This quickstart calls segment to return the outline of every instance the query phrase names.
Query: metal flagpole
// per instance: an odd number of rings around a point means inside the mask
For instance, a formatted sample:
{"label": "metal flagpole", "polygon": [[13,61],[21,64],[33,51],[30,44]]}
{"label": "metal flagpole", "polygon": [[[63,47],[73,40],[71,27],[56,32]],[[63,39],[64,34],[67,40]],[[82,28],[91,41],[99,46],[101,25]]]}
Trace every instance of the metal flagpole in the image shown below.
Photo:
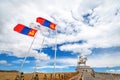
{"label": "metal flagpole", "polygon": [[[22,68],[23,68],[23,66],[27,58],[27,55],[29,55],[30,54],[30,51],[35,40],[36,36],[37,33],[35,34],[34,39],[32,41],[31,45],[30,46],[27,53],[26,54],[24,58],[23,62],[21,62],[21,65],[19,69],[19,71],[16,77],[16,78],[19,78],[21,76],[21,74],[19,74],[19,73],[22,73]],[[23,74],[22,75],[23,75]]]}
{"label": "metal flagpole", "polygon": [[21,72],[22,68],[23,68],[23,64],[24,64],[27,58],[27,55],[31,54],[30,53],[30,51],[35,40],[36,36],[37,33],[36,33],[32,42],[28,50],[28,52],[27,52],[25,57],[22,63],[21,64],[19,71]]}
{"label": "metal flagpole", "polygon": [[[45,39],[45,35],[42,41],[42,43],[40,47],[40,52],[37,53],[41,53],[43,44]],[[34,76],[37,69],[37,63],[36,61],[34,71]],[[40,56],[39,55],[38,60],[40,60]],[[42,28],[40,32],[42,33]]]}
{"label": "metal flagpole", "polygon": [[[41,48],[40,47],[40,52],[38,53],[41,53],[43,44],[45,39],[45,36],[42,41]],[[34,72],[37,70],[37,64],[36,62]],[[40,61],[40,56],[39,59]]]}
{"label": "metal flagpole", "polygon": [[57,47],[57,26],[56,28],[56,34],[55,43],[55,47],[54,60],[54,80],[56,80],[55,72],[56,66],[56,59]]}

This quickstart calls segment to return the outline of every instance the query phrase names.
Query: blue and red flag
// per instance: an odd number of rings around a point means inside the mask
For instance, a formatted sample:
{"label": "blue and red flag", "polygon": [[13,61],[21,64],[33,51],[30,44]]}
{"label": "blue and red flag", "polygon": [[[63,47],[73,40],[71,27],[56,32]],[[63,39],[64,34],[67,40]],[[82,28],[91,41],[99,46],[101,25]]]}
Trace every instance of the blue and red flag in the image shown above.
{"label": "blue and red flag", "polygon": [[37,31],[37,30],[30,28],[22,24],[18,24],[14,27],[14,31],[15,31],[22,34],[34,37]]}
{"label": "blue and red flag", "polygon": [[40,24],[49,28],[53,30],[57,29],[56,28],[56,24],[49,21],[41,17],[38,17],[36,20],[36,22],[40,23]]}

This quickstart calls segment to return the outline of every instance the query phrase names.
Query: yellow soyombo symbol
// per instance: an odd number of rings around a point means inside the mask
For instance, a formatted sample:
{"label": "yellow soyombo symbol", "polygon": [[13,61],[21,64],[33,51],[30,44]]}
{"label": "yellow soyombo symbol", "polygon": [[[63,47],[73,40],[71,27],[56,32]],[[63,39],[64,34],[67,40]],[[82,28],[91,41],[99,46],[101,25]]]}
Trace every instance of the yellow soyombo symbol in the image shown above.
{"label": "yellow soyombo symbol", "polygon": [[35,31],[33,30],[31,30],[28,34],[32,36],[36,35],[35,34]]}
{"label": "yellow soyombo symbol", "polygon": [[50,24],[50,28],[53,29],[55,29],[55,25],[54,24]]}

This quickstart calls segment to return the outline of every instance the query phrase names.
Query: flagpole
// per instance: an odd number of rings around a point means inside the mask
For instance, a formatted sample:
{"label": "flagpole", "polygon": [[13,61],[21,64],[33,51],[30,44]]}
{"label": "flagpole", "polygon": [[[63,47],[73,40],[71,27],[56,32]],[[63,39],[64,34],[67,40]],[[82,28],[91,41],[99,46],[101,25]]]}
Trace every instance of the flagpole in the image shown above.
{"label": "flagpole", "polygon": [[[35,66],[33,74],[33,77],[35,77],[36,73],[34,72],[37,72],[37,62],[35,62]],[[42,41],[41,48],[40,47],[40,52],[37,53],[41,53],[43,44],[45,39],[45,36]],[[40,56],[39,54],[39,59],[37,60],[40,60]]]}
{"label": "flagpole", "polygon": [[56,68],[56,59],[57,47],[57,26],[56,28],[56,34],[55,43],[55,47],[54,60],[54,80],[56,80],[55,72]]}
{"label": "flagpole", "polygon": [[[45,40],[45,36],[42,41],[41,48],[40,47],[40,52],[39,53],[43,52],[42,51],[42,48]],[[34,72],[34,74],[37,69],[37,63],[36,61]],[[40,60],[40,56],[39,54],[39,59],[37,60]]]}
{"label": "flagpole", "polygon": [[[41,44],[40,51],[37,53],[41,53],[44,41],[45,41],[45,36],[44,36]],[[35,76],[35,72],[37,71],[37,62],[35,62],[34,74]],[[38,57],[38,60],[40,60],[40,54]],[[42,29],[39,30],[41,30],[40,32],[42,35]]]}
{"label": "flagpole", "polygon": [[28,52],[27,52],[23,61],[21,64],[19,71],[21,72],[24,64],[27,58],[27,55],[31,54],[30,53],[30,51],[35,40],[36,36],[37,33],[36,33],[33,40],[32,41],[32,42],[28,50]]}

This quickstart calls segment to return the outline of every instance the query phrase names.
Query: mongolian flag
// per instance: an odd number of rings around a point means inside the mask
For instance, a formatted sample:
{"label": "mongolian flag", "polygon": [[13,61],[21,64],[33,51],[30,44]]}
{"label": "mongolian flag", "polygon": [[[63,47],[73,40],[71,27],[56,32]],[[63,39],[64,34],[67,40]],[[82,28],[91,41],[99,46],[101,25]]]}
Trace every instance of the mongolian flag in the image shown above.
{"label": "mongolian flag", "polygon": [[22,24],[18,24],[14,27],[14,31],[15,31],[22,34],[34,37],[37,31],[37,30],[30,28]]}
{"label": "mongolian flag", "polygon": [[56,24],[49,21],[41,17],[38,17],[36,20],[36,22],[40,23],[40,24],[49,28],[53,30],[55,30],[56,26]]}

